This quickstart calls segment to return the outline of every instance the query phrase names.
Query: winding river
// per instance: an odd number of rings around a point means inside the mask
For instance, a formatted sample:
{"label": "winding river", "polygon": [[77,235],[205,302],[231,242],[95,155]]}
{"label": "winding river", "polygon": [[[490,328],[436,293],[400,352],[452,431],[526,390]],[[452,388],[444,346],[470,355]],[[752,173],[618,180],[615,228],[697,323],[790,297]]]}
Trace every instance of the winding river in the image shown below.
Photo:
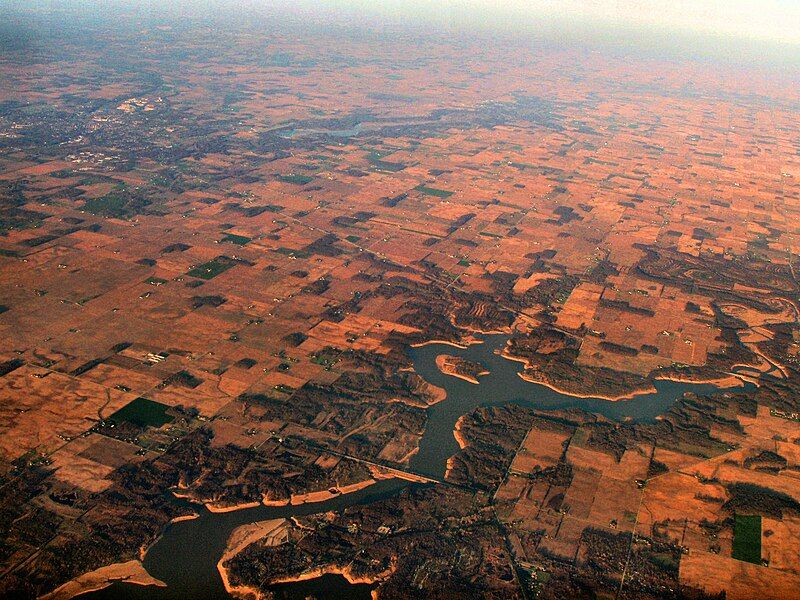
{"label": "winding river", "polygon": [[[412,471],[435,478],[443,478],[447,459],[459,450],[452,431],[459,417],[483,405],[499,405],[511,402],[526,406],[547,409],[577,407],[615,419],[651,420],[663,413],[685,392],[703,394],[721,390],[716,385],[655,381],[656,392],[637,396],[630,400],[611,402],[606,400],[577,398],[559,393],[544,386],[524,381],[518,375],[524,365],[501,357],[495,352],[503,347],[507,339],[505,335],[483,336],[484,342],[463,349],[439,343],[410,349],[410,353],[416,372],[431,383],[446,389],[447,398],[428,409],[428,420],[419,451],[408,464]],[[215,567],[234,528],[251,522],[339,510],[389,497],[412,484],[406,480],[392,479],[378,482],[362,490],[321,502],[295,506],[269,507],[262,506],[225,513],[211,513],[203,507],[195,507],[200,517],[170,525],[159,540],[149,549],[143,562],[149,574],[167,584],[165,588],[117,583],[102,590],[82,595],[81,600],[143,599],[170,600],[193,598],[220,600],[229,598]],[[312,595],[318,599],[370,599],[370,585],[349,585],[343,577],[329,575],[312,580],[275,586],[272,590],[279,599],[300,600]],[[491,373],[481,377],[479,386],[441,373],[435,363],[436,356],[445,353],[482,363]]]}

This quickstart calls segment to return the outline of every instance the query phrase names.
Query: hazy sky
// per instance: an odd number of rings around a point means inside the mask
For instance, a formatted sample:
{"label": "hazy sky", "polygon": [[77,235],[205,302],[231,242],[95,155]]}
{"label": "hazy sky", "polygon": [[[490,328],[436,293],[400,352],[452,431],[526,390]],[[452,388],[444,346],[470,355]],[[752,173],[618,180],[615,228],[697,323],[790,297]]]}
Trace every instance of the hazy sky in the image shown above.
{"label": "hazy sky", "polygon": [[[709,55],[735,60],[741,56],[760,63],[769,57],[793,64],[800,63],[800,0],[0,0],[0,32],[18,27],[3,17],[4,8],[25,12],[50,12],[75,9],[91,16],[110,18],[116,22],[134,22],[129,16],[201,20],[230,17],[241,21],[256,20],[259,14],[273,15],[278,21],[291,14],[302,23],[363,25],[379,32],[382,25],[416,28],[421,25],[429,25],[455,35],[479,29],[493,33],[521,32],[533,39],[555,39],[567,43],[593,40],[617,46],[672,49],[686,55]],[[65,17],[61,21],[67,26],[73,19]]]}
{"label": "hazy sky", "polygon": [[131,5],[158,10],[168,6],[172,9],[195,6],[211,8],[215,5],[226,4],[228,10],[236,6],[272,8],[279,6],[303,6],[312,11],[350,11],[363,14],[382,13],[410,19],[419,18],[441,22],[453,21],[473,25],[502,25],[524,27],[543,17],[561,20],[585,20],[629,27],[645,25],[659,28],[740,36],[753,39],[800,44],[800,0],[236,0],[46,0],[0,0],[0,17],[4,7],[21,7],[27,4],[45,8],[49,6],[81,6],[105,10],[116,5]]}
{"label": "hazy sky", "polygon": [[644,25],[664,29],[673,29],[780,42],[800,44],[800,0],[316,0],[317,7],[334,7],[367,12],[381,12],[408,17],[414,16],[442,21],[452,20],[463,23],[491,25],[497,23],[523,27],[544,16],[564,20],[588,20],[627,27]]}
{"label": "hazy sky", "polygon": [[796,0],[569,0],[535,0],[528,2],[512,0],[511,4],[518,6],[537,4],[550,10],[570,12],[615,22],[628,22],[635,24],[657,25],[726,35],[730,34],[782,42],[800,43],[800,1]]}

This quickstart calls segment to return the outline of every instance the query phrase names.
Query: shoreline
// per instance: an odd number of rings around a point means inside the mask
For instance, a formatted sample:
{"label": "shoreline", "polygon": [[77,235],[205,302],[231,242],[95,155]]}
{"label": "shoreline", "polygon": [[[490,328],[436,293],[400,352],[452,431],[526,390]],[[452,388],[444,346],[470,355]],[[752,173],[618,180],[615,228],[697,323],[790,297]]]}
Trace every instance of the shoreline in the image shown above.
{"label": "shoreline", "polygon": [[[658,392],[653,384],[648,390],[636,390],[630,393],[615,397],[609,396],[581,394],[560,389],[554,384],[543,381],[539,381],[526,374],[524,370],[516,374],[522,379],[530,383],[541,385],[560,394],[581,399],[599,399],[613,402],[633,399],[639,395],[644,395]],[[529,368],[530,364],[528,360],[508,354],[504,347],[498,354],[503,358],[515,362],[523,363],[525,369]]]}
{"label": "shoreline", "polygon": [[484,341],[476,338],[471,338],[465,342],[467,343],[460,343],[444,340],[440,340],[434,339],[423,342],[416,343],[409,346],[412,348],[419,348],[431,345],[445,345],[461,349],[467,349],[469,346],[484,343]]}
{"label": "shoreline", "polygon": [[271,499],[263,498],[261,504],[266,507],[284,507],[290,505],[290,499],[280,499],[282,500],[275,499]]}
{"label": "shoreline", "polygon": [[[309,503],[315,503],[322,502],[367,488],[376,483],[376,479],[368,479],[363,481],[343,486],[333,486],[326,490],[313,491],[291,496],[290,503],[292,506],[296,506]],[[337,490],[334,492],[330,491],[333,489]]]}
{"label": "shoreline", "polygon": [[231,533],[224,551],[216,566],[225,589],[231,596],[245,600],[255,599],[260,600],[264,597],[259,589],[251,586],[241,585],[233,585],[230,581],[230,575],[224,563],[237,555],[249,546],[275,533],[282,527],[288,527],[289,520],[282,518],[278,518],[239,526]]}
{"label": "shoreline", "polygon": [[[172,524],[184,521],[193,520],[199,518],[200,514],[196,512],[192,512],[191,514],[177,516],[166,523],[157,537],[151,542],[149,544],[140,546],[139,551],[139,563],[143,562],[150,549],[162,538],[167,527]],[[187,499],[194,504],[200,504],[195,502],[188,496],[184,495],[180,495],[173,490],[172,492],[175,497],[181,499]]]}
{"label": "shoreline", "polygon": [[[399,470],[386,467],[386,474],[379,471],[377,467],[370,467],[371,478],[342,486],[332,486],[328,489],[312,491],[301,494],[294,494],[285,499],[269,499],[265,498],[260,501],[252,501],[229,505],[220,505],[216,503],[197,500],[188,495],[174,495],[179,498],[186,499],[196,504],[200,504],[212,514],[223,514],[262,506],[269,507],[277,507],[296,506],[324,502],[345,495],[359,491],[375,484],[378,480],[395,478],[424,483],[428,481],[421,477]],[[170,523],[200,518],[198,513],[176,517]]]}
{"label": "shoreline", "polygon": [[231,505],[221,505],[214,502],[202,504],[208,511],[215,514],[222,514],[251,508],[255,508],[262,505],[262,502],[253,501],[244,503]]}
{"label": "shoreline", "polygon": [[[241,526],[233,531],[229,540],[226,549],[217,564],[217,569],[220,575],[225,590],[232,596],[241,600],[261,600],[265,597],[261,589],[246,585],[235,585],[231,583],[229,571],[223,564],[251,545],[267,537],[279,532],[280,528],[289,526],[289,521],[285,519],[274,519]],[[264,587],[266,588],[276,585],[294,583],[315,579],[327,575],[339,575],[345,578],[350,585],[366,584],[373,585],[379,582],[391,573],[394,569],[393,564],[389,570],[373,578],[365,577],[358,577],[353,574],[350,566],[341,567],[336,565],[327,565],[323,567],[318,567],[293,576],[282,577],[268,582]],[[271,540],[270,545],[280,545],[280,541]],[[286,533],[288,537],[288,528]]]}
{"label": "shoreline", "polygon": [[[376,483],[376,479],[367,479],[362,481],[342,486],[332,486],[328,489],[312,491],[301,494],[293,494],[287,499],[274,500],[265,498],[261,501],[251,501],[238,504],[222,506],[215,503],[204,503],[203,506],[210,512],[216,514],[223,514],[262,506],[271,507],[277,507],[296,506],[309,503],[317,503],[327,501],[337,497],[358,491]],[[333,488],[336,492],[331,491]]]}
{"label": "shoreline", "polygon": [[455,456],[451,456],[446,460],[444,479],[446,481],[448,480],[455,463]]}
{"label": "shoreline", "polygon": [[[399,403],[418,408],[426,409],[447,399],[447,393],[445,389],[424,380],[425,385],[425,389],[419,393],[426,398],[425,402],[410,401],[404,398],[392,398],[386,401],[392,403]],[[410,372],[418,375],[411,366],[410,368],[399,370],[402,372]]]}
{"label": "shoreline", "polygon": [[419,446],[417,445],[399,460],[398,464],[404,465],[408,465],[409,461],[419,452]]}
{"label": "shoreline", "polygon": [[39,600],[66,600],[104,589],[118,582],[146,586],[167,587],[166,583],[151,576],[146,570],[140,561],[135,559],[122,563],[114,563],[79,576],[63,584],[49,593],[39,597]]}
{"label": "shoreline", "polygon": [[560,394],[581,399],[596,399],[614,402],[631,400],[638,396],[656,393],[658,391],[653,385],[648,389],[635,390],[629,393],[617,396],[609,396],[597,394],[582,394],[561,389],[554,384],[548,382],[536,380],[522,372],[517,375],[527,382],[541,385]]}
{"label": "shoreline", "polygon": [[444,388],[435,385],[431,383],[425,382],[429,385],[428,389],[430,393],[431,402],[427,404],[426,408],[433,406],[438,403],[444,401],[447,397],[447,392]]}
{"label": "shoreline", "polygon": [[695,384],[699,385],[708,384],[714,385],[721,388],[745,387],[745,380],[734,374],[728,374],[728,375],[707,379],[700,379],[698,380],[673,376],[655,376],[654,379],[660,381],[670,381],[680,383]]}
{"label": "shoreline", "polygon": [[[456,373],[453,373],[442,371],[443,374],[461,379],[469,383],[477,385],[480,383],[479,380],[472,378],[468,376]],[[488,373],[483,373],[486,374]]]}
{"label": "shoreline", "polygon": [[197,519],[201,516],[197,513],[175,517],[168,522],[171,524]]}
{"label": "shoreline", "polygon": [[464,450],[468,446],[468,442],[464,436],[461,432],[465,415],[461,415],[458,419],[455,424],[453,432],[453,435],[457,442],[460,450]]}
{"label": "shoreline", "polygon": [[[523,371],[516,374],[522,379],[530,383],[541,385],[560,394],[581,399],[598,399],[612,402],[633,400],[640,396],[659,392],[653,383],[648,389],[636,389],[623,395],[614,396],[595,394],[583,394],[562,389],[552,383],[535,379]],[[721,389],[745,386],[745,379],[735,374],[726,374],[715,378],[699,379],[694,379],[665,375],[652,377],[652,381],[671,381],[677,383],[700,385],[708,384],[717,386]],[[502,358],[523,364],[525,369],[529,368],[530,364],[526,359],[508,354],[504,348],[499,354]]]}
{"label": "shoreline", "polygon": [[[295,583],[315,579],[327,575],[339,575],[343,577],[352,585],[373,585],[379,582],[384,577],[376,577],[372,578],[366,577],[358,577],[352,574],[351,566],[341,567],[334,565],[330,565],[323,567],[318,567],[294,576],[285,577],[270,581],[268,586],[290,583]],[[394,570],[391,568],[384,576],[388,575]]]}

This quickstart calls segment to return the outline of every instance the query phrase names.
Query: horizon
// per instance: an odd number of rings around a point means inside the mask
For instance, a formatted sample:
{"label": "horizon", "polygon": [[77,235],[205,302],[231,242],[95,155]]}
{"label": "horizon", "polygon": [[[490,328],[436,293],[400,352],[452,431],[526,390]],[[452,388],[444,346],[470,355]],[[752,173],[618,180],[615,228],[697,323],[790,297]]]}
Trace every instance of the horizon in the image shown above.
{"label": "horizon", "polygon": [[499,10],[492,0],[389,0],[379,3],[362,0],[303,0],[268,2],[261,0],[187,0],[175,3],[146,0],[111,0],[101,4],[71,0],[39,0],[32,2],[6,0],[0,3],[0,13],[6,12],[6,20],[17,17],[17,25],[32,26],[35,17],[67,13],[92,19],[106,19],[124,15],[144,20],[206,19],[211,23],[250,21],[254,23],[264,19],[285,18],[302,19],[305,23],[362,28],[418,27],[422,29],[445,30],[452,35],[486,33],[517,37],[522,35],[532,40],[554,39],[567,44],[667,48],[676,52],[730,59],[762,59],[767,56],[792,62],[800,58],[800,3],[783,0],[754,1],[750,0],[711,0],[666,2],[661,0],[619,0],[610,5],[599,1],[509,0]]}

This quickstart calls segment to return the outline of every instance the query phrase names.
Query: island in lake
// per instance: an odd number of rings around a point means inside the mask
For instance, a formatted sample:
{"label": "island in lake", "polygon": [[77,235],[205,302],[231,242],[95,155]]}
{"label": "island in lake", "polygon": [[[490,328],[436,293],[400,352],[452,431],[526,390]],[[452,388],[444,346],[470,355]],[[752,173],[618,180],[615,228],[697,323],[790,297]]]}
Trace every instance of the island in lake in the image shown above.
{"label": "island in lake", "polygon": [[465,359],[461,357],[445,354],[440,354],[435,360],[437,368],[444,374],[459,378],[474,384],[479,384],[479,377],[486,375],[490,373],[482,364]]}

